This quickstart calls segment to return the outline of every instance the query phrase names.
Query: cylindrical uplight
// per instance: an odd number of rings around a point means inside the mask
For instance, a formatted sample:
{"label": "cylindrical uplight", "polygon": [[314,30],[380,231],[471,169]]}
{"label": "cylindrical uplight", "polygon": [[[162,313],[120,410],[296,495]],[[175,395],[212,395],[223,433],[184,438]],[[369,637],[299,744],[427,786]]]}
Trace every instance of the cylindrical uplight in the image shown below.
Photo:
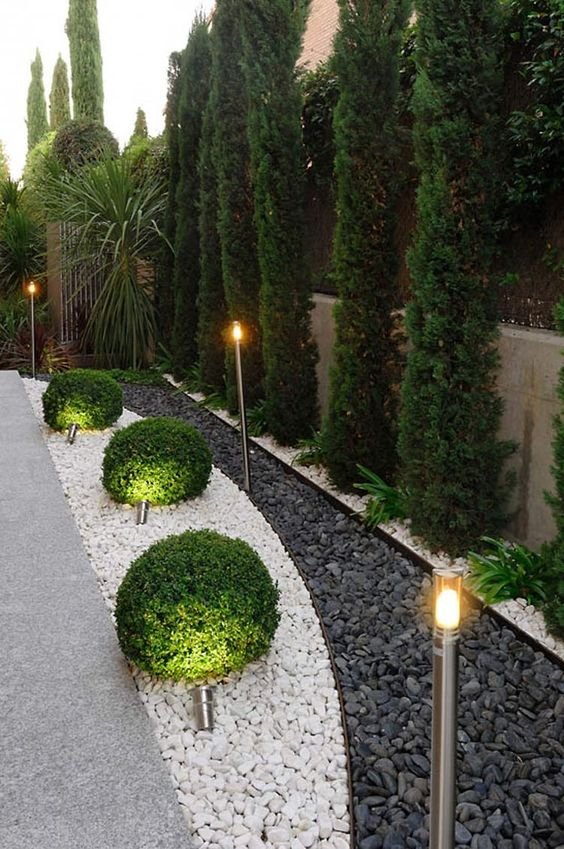
{"label": "cylindrical uplight", "polygon": [[236,321],[232,325],[232,334],[235,345],[236,376],[239,408],[243,462],[244,484],[244,488],[249,494],[251,491],[251,477],[246,413],[244,395],[240,344],[243,337],[243,331],[240,322]]}
{"label": "cylindrical uplight", "polygon": [[149,501],[145,500],[142,500],[137,503],[136,525],[142,525],[146,524],[150,505]]}
{"label": "cylindrical uplight", "polygon": [[31,353],[32,377],[34,380],[36,376],[35,359],[35,327],[34,304],[35,295],[38,293],[38,286],[34,281],[30,281],[27,285],[27,291],[30,297],[31,323]]}
{"label": "cylindrical uplight", "polygon": [[214,726],[214,688],[209,685],[203,685],[193,689],[192,692],[195,722],[197,730],[212,730]]}
{"label": "cylindrical uplight", "polygon": [[434,573],[434,597],[433,604],[434,626],[433,651],[433,701],[432,740],[431,796],[430,849],[453,849],[455,842],[457,713],[458,701],[458,645],[463,572],[459,569],[438,569]]}
{"label": "cylindrical uplight", "polygon": [[72,445],[75,441],[76,436],[79,428],[79,425],[75,423],[71,423],[68,427],[67,434],[67,443]]}

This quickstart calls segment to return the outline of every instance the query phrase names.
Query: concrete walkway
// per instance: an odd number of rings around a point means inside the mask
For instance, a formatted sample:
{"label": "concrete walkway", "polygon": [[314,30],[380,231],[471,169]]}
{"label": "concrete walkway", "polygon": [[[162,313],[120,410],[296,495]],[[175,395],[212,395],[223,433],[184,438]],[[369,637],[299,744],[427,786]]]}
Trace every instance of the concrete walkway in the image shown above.
{"label": "concrete walkway", "polygon": [[0,846],[4,849],[186,849],[191,843],[154,735],[120,651],[110,617],[99,591],[18,373],[0,371]]}

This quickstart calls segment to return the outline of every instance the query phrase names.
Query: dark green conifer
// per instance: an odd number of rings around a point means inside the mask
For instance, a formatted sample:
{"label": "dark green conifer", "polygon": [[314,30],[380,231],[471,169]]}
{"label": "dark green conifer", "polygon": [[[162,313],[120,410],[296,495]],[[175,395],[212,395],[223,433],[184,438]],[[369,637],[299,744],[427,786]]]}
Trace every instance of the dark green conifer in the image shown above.
{"label": "dark green conifer", "polygon": [[265,413],[268,430],[280,443],[293,444],[309,435],[317,422],[316,348],[311,336],[310,315],[312,306],[311,290],[304,259],[304,189],[301,126],[302,100],[294,69],[301,49],[302,13],[292,0],[257,0],[245,6],[245,44],[244,57],[250,101],[248,129],[261,280],[260,295],[260,315],[265,373]]}
{"label": "dark green conifer", "polygon": [[329,473],[338,486],[347,487],[358,478],[357,463],[368,467],[387,480],[393,479],[396,465],[396,436],[400,358],[398,348],[397,318],[398,296],[396,281],[398,260],[394,243],[394,203],[397,185],[399,50],[410,4],[404,0],[340,0],[340,25],[335,45],[334,66],[340,94],[335,113],[337,224],[333,249],[334,276],[339,298],[335,311],[336,333],[335,360],[331,375],[329,412],[322,433]]}
{"label": "dark green conifer", "polygon": [[182,53],[174,52],[169,56],[167,101],[165,112],[165,138],[168,149],[169,169],[169,179],[164,226],[164,234],[167,240],[163,242],[161,258],[157,265],[155,288],[155,308],[159,340],[171,354],[172,332],[174,317],[173,279],[174,269],[174,247],[176,235],[176,215],[177,211],[176,194],[180,176],[178,115],[180,91],[180,72]]}
{"label": "dark green conifer", "polygon": [[221,263],[221,250],[218,231],[218,214],[217,181],[213,156],[215,106],[210,95],[203,119],[199,166],[200,192],[200,211],[199,222],[200,244],[200,283],[198,299],[198,343],[199,377],[203,388],[222,392],[225,387],[225,337],[227,318]]}
{"label": "dark green conifer", "polygon": [[69,0],[68,16],[66,24],[66,32],[69,40],[72,86],[73,116],[75,120],[91,120],[104,124],[103,104],[104,100],[103,91],[102,61],[97,12],[97,0]]}
{"label": "dark green conifer", "polygon": [[133,134],[132,138],[139,140],[140,139],[146,139],[148,136],[148,131],[147,120],[146,115],[143,109],[139,108],[137,110],[136,117]]}
{"label": "dark green conifer", "polygon": [[[243,4],[238,0],[217,0],[213,19],[212,38],[213,78],[215,113],[214,119],[215,129],[214,157],[218,183],[219,211],[218,215],[223,277],[229,319],[241,321],[244,329],[244,343],[243,347],[246,399],[250,407],[263,396],[262,342],[259,325],[259,302],[260,274],[258,258],[247,126],[249,96],[242,66],[243,44],[242,22]],[[227,346],[226,382],[229,408],[234,411],[237,407],[234,367],[233,344]]]}
{"label": "dark green conifer", "polygon": [[456,555],[475,545],[482,534],[495,531],[503,521],[507,484],[502,478],[502,466],[512,446],[497,439],[502,406],[494,385],[498,366],[495,292],[490,273],[493,244],[493,208],[496,198],[498,164],[496,160],[497,124],[500,102],[500,79],[497,2],[490,0],[418,0],[417,75],[414,98],[416,159],[421,174],[418,198],[418,222],[410,263],[414,295],[406,318],[410,340],[407,370],[403,388],[400,445],[404,481],[409,491],[409,513],[414,533],[423,536],[431,546]]}
{"label": "dark green conifer", "polygon": [[197,302],[200,276],[199,213],[199,196],[200,182],[198,168],[203,115],[209,97],[211,65],[208,25],[204,15],[198,15],[194,21],[182,59],[179,110],[179,152],[180,174],[176,197],[176,230],[174,275],[173,282],[175,305],[172,344],[172,349],[175,373],[180,376],[192,365],[196,364],[198,357],[197,337],[198,325]]}
{"label": "dark green conifer", "polygon": [[27,135],[28,153],[38,143],[49,130],[49,126],[47,118],[47,111],[43,78],[43,69],[42,60],[38,49],[31,65],[31,80],[28,91],[27,102]]}
{"label": "dark green conifer", "polygon": [[71,120],[70,97],[67,65],[60,55],[59,56],[54,68],[49,102],[50,120],[50,129],[56,131]]}

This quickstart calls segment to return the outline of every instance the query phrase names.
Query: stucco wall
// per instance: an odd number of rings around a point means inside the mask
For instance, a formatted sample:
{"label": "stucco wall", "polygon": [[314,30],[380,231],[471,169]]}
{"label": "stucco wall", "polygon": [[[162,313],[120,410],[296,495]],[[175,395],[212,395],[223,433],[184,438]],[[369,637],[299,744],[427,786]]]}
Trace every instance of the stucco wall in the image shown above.
{"label": "stucco wall", "polygon": [[[517,442],[519,447],[510,461],[517,479],[513,497],[512,509],[516,511],[506,531],[507,535],[535,549],[555,535],[555,527],[551,512],[544,499],[543,492],[552,489],[553,483],[550,468],[552,460],[553,418],[559,409],[556,388],[559,369],[564,363],[560,352],[564,349],[564,338],[553,332],[502,325],[499,345],[501,364],[498,380],[499,391],[504,401],[504,410],[499,437]],[[313,332],[319,348],[320,357],[318,365],[319,395],[321,410],[326,412],[329,392],[328,377],[335,335],[332,311],[336,298],[315,294],[312,318]]]}

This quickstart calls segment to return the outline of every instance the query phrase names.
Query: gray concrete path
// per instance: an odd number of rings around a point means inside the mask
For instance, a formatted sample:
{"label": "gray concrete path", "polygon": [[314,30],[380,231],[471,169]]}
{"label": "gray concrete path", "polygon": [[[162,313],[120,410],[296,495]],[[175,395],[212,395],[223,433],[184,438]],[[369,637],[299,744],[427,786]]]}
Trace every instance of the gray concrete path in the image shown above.
{"label": "gray concrete path", "polygon": [[0,848],[12,849],[186,849],[191,843],[153,732],[120,651],[110,617],[100,593],[19,376],[14,372],[0,372]]}

